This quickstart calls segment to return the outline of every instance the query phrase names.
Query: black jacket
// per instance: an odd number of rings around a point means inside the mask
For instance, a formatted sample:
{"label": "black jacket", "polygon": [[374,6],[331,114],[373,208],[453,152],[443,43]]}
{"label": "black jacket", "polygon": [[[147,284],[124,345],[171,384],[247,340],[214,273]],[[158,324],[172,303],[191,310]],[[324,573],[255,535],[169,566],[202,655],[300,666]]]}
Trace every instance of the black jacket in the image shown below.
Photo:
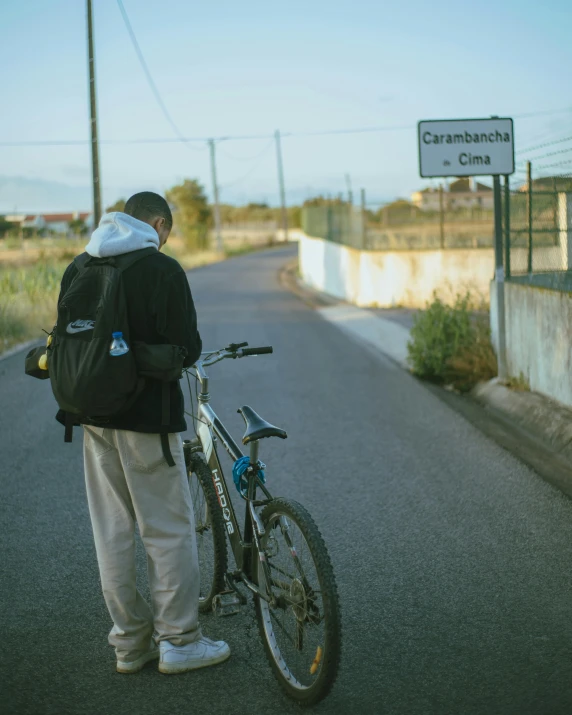
{"label": "black jacket", "polygon": [[[184,367],[192,366],[201,354],[202,342],[197,327],[197,316],[187,277],[179,263],[172,258],[158,252],[140,260],[123,274],[123,280],[127,304],[131,341],[140,341],[150,344],[171,344],[185,347],[188,353]],[[128,411],[106,423],[105,427],[146,433],[181,432],[187,429],[184,413],[184,398],[179,382],[171,383],[170,422],[167,427],[161,425],[162,385],[159,381],[147,380],[143,391]],[[73,262],[66,270],[62,279],[58,305],[77,274],[77,269]],[[58,421],[64,423],[64,415],[60,409],[57,416]],[[89,424],[88,420],[79,420],[84,424]]]}

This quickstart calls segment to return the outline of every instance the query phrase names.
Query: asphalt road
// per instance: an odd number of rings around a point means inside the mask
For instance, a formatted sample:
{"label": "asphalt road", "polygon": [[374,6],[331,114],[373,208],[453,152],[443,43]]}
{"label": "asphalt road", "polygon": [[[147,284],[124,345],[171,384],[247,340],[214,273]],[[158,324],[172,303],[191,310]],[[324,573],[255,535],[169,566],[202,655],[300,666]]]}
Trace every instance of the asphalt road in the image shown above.
{"label": "asphalt road", "polygon": [[[342,607],[344,644],[341,672],[332,695],[313,712],[338,714],[565,715],[572,712],[572,502],[478,431],[410,375],[352,341],[277,283],[277,271],[295,250],[288,248],[240,257],[189,274],[206,346],[220,347],[232,341],[275,346],[274,356],[222,363],[211,369],[213,407],[238,437],[244,428],[235,408],[246,403],[289,432],[289,439],[264,442],[261,456],[268,466],[268,483],[273,492],[298,499],[310,510],[326,539],[336,571]],[[71,446],[63,443],[63,430],[54,420],[55,405],[48,384],[24,376],[22,354],[0,362],[1,615],[0,704],[1,713],[118,715],[298,713],[298,708],[282,697],[265,661],[250,611],[228,619],[203,618],[205,633],[229,641],[233,657],[221,666],[179,676],[160,676],[152,666],[131,677],[114,673],[114,653],[105,641],[110,625],[101,594],[84,492],[80,434]]]}

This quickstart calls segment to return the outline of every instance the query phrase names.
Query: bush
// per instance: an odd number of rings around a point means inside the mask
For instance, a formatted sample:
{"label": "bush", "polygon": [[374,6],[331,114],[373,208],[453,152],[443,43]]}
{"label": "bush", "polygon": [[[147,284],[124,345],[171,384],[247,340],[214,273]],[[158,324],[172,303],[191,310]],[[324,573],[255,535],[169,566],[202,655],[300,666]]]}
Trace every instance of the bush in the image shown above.
{"label": "bush", "polygon": [[408,360],[414,373],[420,377],[438,383],[450,384],[456,389],[463,392],[468,391],[478,383],[493,378],[497,373],[497,360],[491,343],[488,314],[482,312],[483,307],[475,304],[470,293],[457,296],[453,306],[446,305],[435,292],[433,300],[424,311],[417,314],[411,333],[411,339],[408,345]]}

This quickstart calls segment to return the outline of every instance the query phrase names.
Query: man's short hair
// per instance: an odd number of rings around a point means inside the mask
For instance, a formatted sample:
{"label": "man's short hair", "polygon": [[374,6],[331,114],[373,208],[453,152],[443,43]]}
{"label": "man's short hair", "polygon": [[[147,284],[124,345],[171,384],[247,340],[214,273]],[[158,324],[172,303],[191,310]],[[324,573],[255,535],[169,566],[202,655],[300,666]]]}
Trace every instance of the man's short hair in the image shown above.
{"label": "man's short hair", "polygon": [[165,219],[165,228],[171,230],[173,223],[172,213],[166,200],[161,196],[153,192],[141,192],[131,196],[125,204],[124,213],[140,220],[146,222],[153,218],[160,217]]}

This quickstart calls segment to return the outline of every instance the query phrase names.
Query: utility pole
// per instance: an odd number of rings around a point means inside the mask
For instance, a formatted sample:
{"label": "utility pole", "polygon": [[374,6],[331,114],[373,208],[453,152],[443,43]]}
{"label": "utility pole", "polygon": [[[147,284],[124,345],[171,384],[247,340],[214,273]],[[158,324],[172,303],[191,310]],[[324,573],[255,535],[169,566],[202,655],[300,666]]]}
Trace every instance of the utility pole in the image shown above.
{"label": "utility pole", "polygon": [[220,218],[219,196],[216,171],[215,143],[214,139],[210,139],[208,142],[210,150],[211,169],[214,203],[215,234],[216,238],[216,246],[217,252],[222,253],[223,249],[221,233]]}
{"label": "utility pole", "polygon": [[284,232],[284,241],[288,242],[288,223],[286,203],[284,179],[282,158],[280,130],[276,130],[275,134],[277,161],[278,174],[280,194],[281,206],[282,228]]}
{"label": "utility pole", "polygon": [[96,96],[95,73],[94,45],[93,40],[93,21],[92,0],[87,0],[88,55],[90,94],[90,116],[91,138],[92,172],[93,202],[93,229],[98,227],[101,217],[101,197],[99,167],[99,159]]}

